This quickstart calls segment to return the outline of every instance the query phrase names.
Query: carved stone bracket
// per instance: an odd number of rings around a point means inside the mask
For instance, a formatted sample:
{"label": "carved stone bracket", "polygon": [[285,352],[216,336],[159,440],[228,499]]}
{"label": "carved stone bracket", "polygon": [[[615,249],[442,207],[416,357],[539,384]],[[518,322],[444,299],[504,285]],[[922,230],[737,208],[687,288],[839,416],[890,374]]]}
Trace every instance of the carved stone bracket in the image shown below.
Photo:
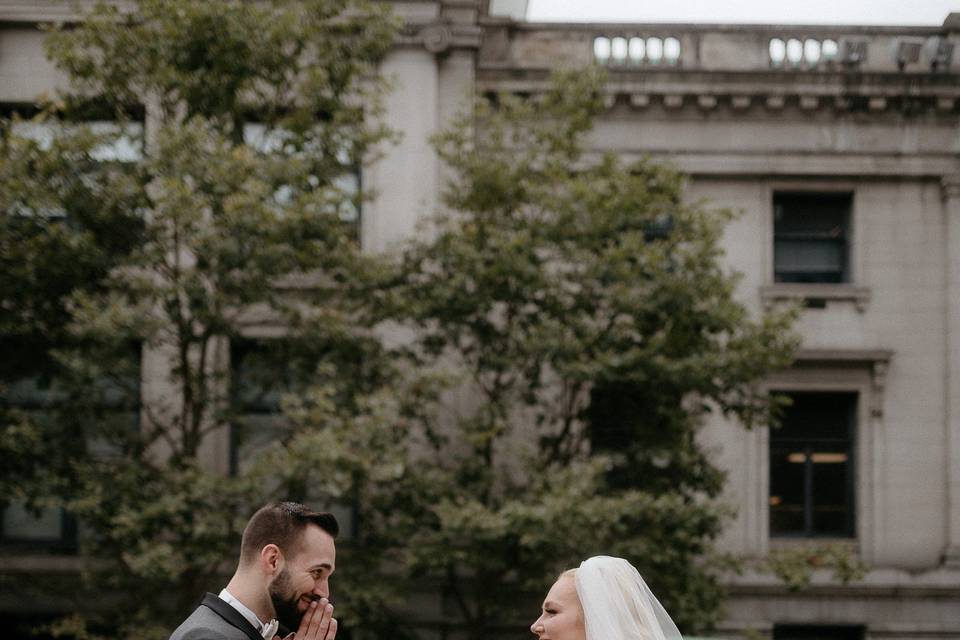
{"label": "carved stone bracket", "polygon": [[871,413],[874,418],[881,418],[883,415],[883,406],[889,362],[888,360],[874,360],[873,363],[871,380],[872,384],[871,407]]}

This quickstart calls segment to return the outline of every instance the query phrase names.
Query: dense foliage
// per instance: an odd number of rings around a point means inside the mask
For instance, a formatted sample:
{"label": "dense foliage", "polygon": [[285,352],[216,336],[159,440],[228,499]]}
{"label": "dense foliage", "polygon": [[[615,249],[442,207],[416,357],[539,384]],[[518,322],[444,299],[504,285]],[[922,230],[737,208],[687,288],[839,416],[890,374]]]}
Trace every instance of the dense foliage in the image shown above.
{"label": "dense foliage", "polygon": [[255,506],[272,497],[308,498],[303,482],[283,485],[264,464],[247,464],[231,473],[223,445],[242,446],[242,415],[253,401],[230,387],[230,345],[267,331],[282,337],[258,355],[275,380],[314,379],[318,361],[337,366],[356,383],[345,390],[358,394],[381,373],[374,365],[381,350],[366,330],[361,294],[377,266],[358,251],[356,212],[363,198],[351,179],[389,133],[376,121],[383,85],[374,79],[377,64],[389,48],[396,25],[383,7],[352,0],[241,1],[143,0],[121,7],[100,3],[79,24],[53,29],[47,40],[48,57],[72,79],[72,91],[53,100],[28,121],[15,116],[5,122],[0,159],[0,242],[4,272],[0,332],[13,350],[5,350],[3,455],[17,464],[4,467],[2,484],[5,503],[63,507],[80,526],[81,553],[89,560],[86,587],[123,601],[121,627],[103,626],[89,590],[74,588],[68,607],[84,612],[69,625],[79,634],[102,627],[110,636],[163,637],[235,558],[239,530]]}
{"label": "dense foliage", "polygon": [[[3,503],[63,507],[80,525],[86,582],[66,595],[79,613],[60,627],[78,635],[164,637],[207,588],[218,587],[236,555],[239,530],[255,505],[278,496],[331,506],[347,516],[335,588],[343,626],[395,637],[417,633],[419,614],[406,610],[417,593],[443,597],[442,615],[479,639],[533,618],[538,599],[557,572],[596,552],[623,555],[635,563],[684,629],[707,629],[717,616],[722,593],[717,576],[725,561],[712,548],[728,511],[719,501],[723,478],[695,437],[707,412],[724,412],[749,425],[766,423],[773,405],[754,383],[791,358],[790,316],[773,312],[754,318],[734,296],[737,279],[724,268],[719,235],[732,213],[685,201],[682,175],[648,160],[631,163],[585,152],[585,140],[601,107],[601,76],[589,70],[559,75],[540,101],[507,96],[481,101],[434,140],[453,177],[444,192],[444,210],[393,261],[359,252],[356,212],[364,197],[349,180],[391,134],[376,124],[383,84],[373,79],[397,26],[381,9],[353,0],[194,1],[138,0],[129,13],[101,4],[77,26],[51,32],[47,53],[73,79],[75,92],[46,105],[32,120],[6,120],[0,150],[0,234],[4,357],[1,454],[11,462],[0,475]],[[113,125],[85,127],[91,109]],[[31,135],[51,122],[49,137]]]}

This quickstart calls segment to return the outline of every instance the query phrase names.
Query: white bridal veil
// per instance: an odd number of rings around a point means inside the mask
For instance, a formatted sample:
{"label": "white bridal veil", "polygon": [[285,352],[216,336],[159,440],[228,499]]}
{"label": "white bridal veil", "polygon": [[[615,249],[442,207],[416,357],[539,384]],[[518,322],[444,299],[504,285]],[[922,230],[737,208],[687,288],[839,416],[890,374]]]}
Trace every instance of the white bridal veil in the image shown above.
{"label": "white bridal veil", "polygon": [[624,559],[607,556],[595,556],[584,561],[575,573],[576,590],[583,609],[587,640],[682,640],[682,636],[670,617],[652,593],[636,569]]}

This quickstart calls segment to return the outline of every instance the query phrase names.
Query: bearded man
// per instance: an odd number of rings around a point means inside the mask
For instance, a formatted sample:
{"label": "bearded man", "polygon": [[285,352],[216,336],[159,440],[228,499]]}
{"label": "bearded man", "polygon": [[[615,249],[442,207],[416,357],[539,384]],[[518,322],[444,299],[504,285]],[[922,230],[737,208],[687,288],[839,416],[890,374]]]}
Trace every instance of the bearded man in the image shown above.
{"label": "bearded man", "polygon": [[170,640],[273,640],[284,637],[288,640],[335,640],[337,627],[330,598],[329,578],[335,569],[335,538],[340,528],[333,514],[314,511],[299,503],[284,502],[264,506],[251,517],[243,532],[240,557],[235,574],[218,596],[207,592],[200,605],[170,636]]}

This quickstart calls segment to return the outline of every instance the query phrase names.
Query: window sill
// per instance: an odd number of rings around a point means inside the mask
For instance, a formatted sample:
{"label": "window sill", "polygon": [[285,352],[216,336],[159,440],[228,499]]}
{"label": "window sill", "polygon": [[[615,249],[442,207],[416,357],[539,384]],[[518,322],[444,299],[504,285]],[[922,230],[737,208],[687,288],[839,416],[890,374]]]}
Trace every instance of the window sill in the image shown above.
{"label": "window sill", "polygon": [[80,572],[84,567],[84,559],[76,554],[57,554],[27,553],[22,551],[15,555],[8,555],[0,552],[0,571],[16,573],[25,572]]}
{"label": "window sill", "polygon": [[779,283],[760,287],[760,298],[764,305],[768,307],[777,302],[784,301],[800,301],[807,308],[824,308],[829,302],[852,302],[860,313],[864,312],[871,297],[871,291],[869,287],[856,286],[851,284],[810,284]]}
{"label": "window sill", "polygon": [[853,553],[857,553],[859,549],[858,539],[845,537],[813,537],[771,536],[769,539],[769,547],[770,551],[777,551],[813,547],[844,547]]}

